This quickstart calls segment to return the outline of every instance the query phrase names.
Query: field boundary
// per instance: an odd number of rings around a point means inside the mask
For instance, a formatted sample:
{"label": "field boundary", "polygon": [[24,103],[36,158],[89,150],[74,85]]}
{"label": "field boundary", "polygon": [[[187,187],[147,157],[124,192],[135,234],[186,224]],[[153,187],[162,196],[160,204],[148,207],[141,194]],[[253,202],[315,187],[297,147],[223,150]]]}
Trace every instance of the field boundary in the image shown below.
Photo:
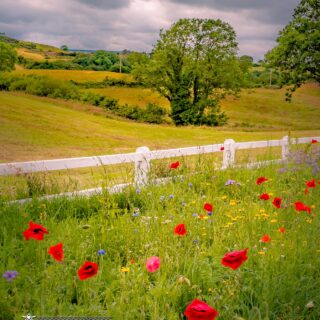
{"label": "field boundary", "polygon": [[[140,186],[148,184],[151,161],[161,159],[206,154],[218,152],[223,152],[223,161],[220,170],[224,170],[230,167],[242,167],[253,168],[279,162],[287,159],[289,152],[289,146],[295,144],[303,144],[310,143],[314,140],[320,140],[320,137],[289,138],[289,136],[285,136],[279,140],[252,141],[246,142],[236,142],[232,139],[226,139],[223,144],[218,144],[171,149],[150,151],[148,147],[141,147],[137,148],[135,153],[131,153],[88,157],[58,159],[50,160],[8,163],[0,164],[0,175],[4,176],[36,172],[71,169],[128,163],[134,163],[135,167],[134,178],[134,185]],[[257,162],[243,165],[236,165],[235,160],[236,150],[263,148],[269,147],[282,147],[282,158],[280,159]],[[63,196],[67,197],[71,197],[79,195],[86,196],[103,192],[102,186],[98,188],[88,189],[84,190],[44,196],[39,199],[50,199]],[[105,189],[111,193],[119,192],[133,183],[123,183]],[[163,183],[169,178],[163,178],[154,180],[154,183]],[[21,203],[32,200],[31,198],[12,201]]]}

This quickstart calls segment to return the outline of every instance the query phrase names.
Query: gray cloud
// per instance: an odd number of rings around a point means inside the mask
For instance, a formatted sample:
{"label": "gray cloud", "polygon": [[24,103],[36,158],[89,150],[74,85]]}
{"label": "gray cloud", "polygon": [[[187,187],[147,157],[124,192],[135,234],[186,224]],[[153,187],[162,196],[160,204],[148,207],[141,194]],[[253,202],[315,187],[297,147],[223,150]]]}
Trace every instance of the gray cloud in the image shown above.
{"label": "gray cloud", "polygon": [[264,54],[273,47],[278,33],[290,19],[298,0],[267,1],[263,0],[226,0],[222,1],[214,0],[121,0],[116,1],[98,0],[14,0],[0,0],[0,32],[5,32],[10,36],[20,39],[59,46],[66,43],[70,48],[87,49],[125,50],[150,51],[157,40],[160,28],[166,29],[180,18],[204,18],[221,19],[231,24],[238,36],[240,54],[248,54],[253,56],[257,59],[263,58]]}

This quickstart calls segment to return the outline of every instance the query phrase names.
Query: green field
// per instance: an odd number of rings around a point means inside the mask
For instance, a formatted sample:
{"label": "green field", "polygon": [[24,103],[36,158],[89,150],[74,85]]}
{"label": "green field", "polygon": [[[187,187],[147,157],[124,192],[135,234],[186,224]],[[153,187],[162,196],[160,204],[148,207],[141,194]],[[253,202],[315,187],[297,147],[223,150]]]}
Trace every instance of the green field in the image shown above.
{"label": "green field", "polygon": [[21,94],[1,92],[0,97],[0,142],[2,147],[0,158],[2,162],[56,158],[78,156],[85,156],[129,152],[140,146],[145,145],[152,149],[158,149],[200,145],[223,142],[227,138],[232,138],[238,141],[247,141],[269,139],[278,139],[288,134],[289,129],[294,136],[310,136],[320,134],[320,124],[317,120],[319,107],[310,118],[309,126],[304,126],[302,131],[296,131],[302,128],[297,120],[298,126],[286,127],[282,130],[274,131],[255,131],[247,132],[232,128],[185,127],[179,128],[168,126],[151,125],[115,119],[107,118],[105,113],[100,109],[95,107]]}

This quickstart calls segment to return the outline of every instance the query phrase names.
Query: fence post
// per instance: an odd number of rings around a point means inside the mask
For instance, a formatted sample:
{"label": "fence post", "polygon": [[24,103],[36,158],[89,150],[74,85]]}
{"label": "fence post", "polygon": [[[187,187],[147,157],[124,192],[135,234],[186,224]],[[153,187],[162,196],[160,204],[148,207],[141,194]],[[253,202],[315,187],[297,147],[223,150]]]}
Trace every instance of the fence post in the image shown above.
{"label": "fence post", "polygon": [[226,139],[224,142],[224,147],[223,160],[222,169],[225,169],[234,165],[235,159],[235,141],[232,139]]}
{"label": "fence post", "polygon": [[289,138],[288,136],[284,136],[282,139],[282,160],[286,160],[288,156],[289,152]]}
{"label": "fence post", "polygon": [[135,176],[134,181],[136,185],[140,185],[147,184],[148,180],[148,175],[150,167],[150,159],[148,155],[149,151],[151,150],[147,147],[140,147],[136,149],[137,156],[135,162]]}

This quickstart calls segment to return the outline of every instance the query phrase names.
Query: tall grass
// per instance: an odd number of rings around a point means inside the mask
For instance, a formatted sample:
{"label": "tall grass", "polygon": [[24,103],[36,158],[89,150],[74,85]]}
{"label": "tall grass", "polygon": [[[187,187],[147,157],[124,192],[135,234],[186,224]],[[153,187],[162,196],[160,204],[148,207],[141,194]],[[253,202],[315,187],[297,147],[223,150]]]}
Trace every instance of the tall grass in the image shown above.
{"label": "tall grass", "polygon": [[[54,316],[110,316],[114,319],[182,319],[185,308],[195,298],[203,300],[219,312],[219,319],[320,319],[320,249],[319,230],[320,184],[305,193],[305,182],[313,178],[319,181],[320,175],[314,169],[319,163],[317,146],[308,146],[306,150],[308,157],[298,155],[298,159],[284,166],[271,166],[253,170],[237,170],[215,171],[215,163],[201,158],[191,168],[188,160],[182,160],[179,168],[175,170],[167,168],[166,175],[171,178],[166,185],[150,185],[144,188],[132,187],[119,194],[105,194],[89,198],[59,199],[51,201],[40,201],[36,199],[22,206],[1,202],[0,222],[2,226],[0,237],[1,249],[0,253],[1,271],[16,270],[19,274],[10,282],[1,279],[0,319],[19,319],[26,314]],[[236,271],[223,266],[220,261],[225,252],[248,248],[248,260]],[[50,233],[41,241],[23,239],[22,232],[27,229],[30,220],[46,227]],[[99,270],[96,276],[82,281],[77,276],[77,270],[86,260],[99,263]],[[64,243],[65,259],[62,263],[55,262],[47,253],[49,247],[60,242]],[[149,274],[145,267],[146,258],[157,255],[161,260],[160,270]],[[295,211],[293,204],[300,200],[311,207],[311,213]],[[186,236],[178,236],[173,233],[175,225],[185,223],[187,231]],[[275,208],[271,202],[274,197],[280,197],[284,200],[280,209]],[[205,201],[213,204],[213,215],[208,214],[203,208]],[[262,175],[269,179],[264,184],[256,185],[256,179]],[[258,198],[264,192],[270,193],[271,200],[263,201]],[[261,237],[266,234],[270,235],[271,241],[267,243],[261,242]],[[99,249],[105,249],[105,255],[98,255]],[[283,234],[277,230],[281,227],[287,229]],[[226,185],[229,179],[235,180],[234,184]]]}

